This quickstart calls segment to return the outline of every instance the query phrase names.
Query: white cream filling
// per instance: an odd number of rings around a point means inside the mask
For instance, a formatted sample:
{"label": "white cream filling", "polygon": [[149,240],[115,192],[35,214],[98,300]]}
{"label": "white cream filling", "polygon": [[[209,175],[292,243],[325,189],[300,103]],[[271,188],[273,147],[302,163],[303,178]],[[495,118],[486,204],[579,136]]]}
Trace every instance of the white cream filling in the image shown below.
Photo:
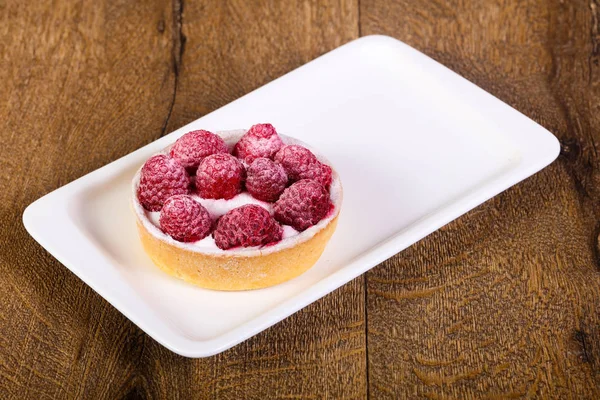
{"label": "white cream filling", "polygon": [[243,192],[228,200],[222,199],[205,199],[195,194],[191,195],[194,199],[202,204],[206,208],[213,219],[214,220],[232,210],[247,204],[253,204],[258,205],[266,209],[273,216],[273,204],[271,203],[261,201],[255,198],[247,192]]}

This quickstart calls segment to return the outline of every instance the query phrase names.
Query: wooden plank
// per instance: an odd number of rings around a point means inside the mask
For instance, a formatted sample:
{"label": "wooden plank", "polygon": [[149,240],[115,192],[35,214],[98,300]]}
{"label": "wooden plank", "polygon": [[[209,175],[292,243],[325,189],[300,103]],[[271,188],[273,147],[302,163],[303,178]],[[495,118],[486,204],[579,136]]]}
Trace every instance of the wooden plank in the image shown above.
{"label": "wooden plank", "polygon": [[0,56],[2,60],[0,71],[0,114],[3,126],[0,132],[0,173],[2,177],[0,198],[0,398],[118,398],[141,382],[136,371],[146,338],[135,326],[49,255],[26,233],[21,221],[23,209],[37,198],[161,136],[173,97],[174,79],[172,56],[172,4],[159,1],[73,1],[54,2],[3,2],[0,6]]}
{"label": "wooden plank", "polygon": [[275,327],[221,355],[196,361],[175,355],[153,341],[39,247],[24,231],[20,219],[25,206],[40,196],[115,159],[358,36],[358,6],[356,2],[303,1],[292,4],[233,1],[186,2],[184,10],[180,2],[97,2],[72,0],[51,5],[14,3],[2,5],[0,86],[8,101],[0,103],[3,123],[0,168],[2,174],[0,252],[0,398],[230,398],[301,397],[360,398],[366,394],[364,282],[360,278]]}
{"label": "wooden plank", "polygon": [[402,0],[393,3],[379,0],[362,0],[361,5],[361,34],[389,34],[428,54],[526,114],[555,133],[562,142],[562,154],[555,164],[455,221],[367,274],[368,347],[369,393],[372,398],[508,398],[515,397],[600,398],[600,277],[598,273],[598,222],[600,215],[600,183],[598,148],[600,142],[599,3],[529,0],[454,1]]}
{"label": "wooden plank", "polygon": [[[359,278],[272,328],[218,356],[197,360],[186,360],[172,354],[153,342],[147,343],[143,371],[153,392],[164,398],[176,392],[181,398],[225,398],[229,399],[300,398],[360,398],[366,395],[366,361],[364,311],[364,282]],[[261,1],[212,1],[184,2],[181,34],[183,46],[175,102],[168,125],[167,133],[231,101],[330,50],[358,36],[358,7],[356,1],[332,1],[262,2]]]}
{"label": "wooden plank", "polygon": [[279,2],[245,1],[237,0],[224,3],[216,0],[204,0],[185,4],[183,11],[182,37],[184,53],[175,105],[167,131],[171,131],[236,99],[323,54],[349,41],[358,37],[358,4],[356,0],[330,0]]}

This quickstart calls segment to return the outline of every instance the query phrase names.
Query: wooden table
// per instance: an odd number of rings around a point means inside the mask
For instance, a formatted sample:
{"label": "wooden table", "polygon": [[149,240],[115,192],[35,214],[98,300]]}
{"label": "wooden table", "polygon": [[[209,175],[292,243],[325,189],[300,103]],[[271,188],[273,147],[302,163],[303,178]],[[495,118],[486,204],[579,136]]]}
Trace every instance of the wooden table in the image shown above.
{"label": "wooden table", "polygon": [[[0,154],[0,398],[74,398],[97,399],[132,398],[288,398],[519,398],[523,397],[600,398],[600,157],[600,0],[377,0],[299,1],[291,2],[154,0],[22,2],[0,2],[0,115],[2,124]],[[545,126],[559,137],[563,148],[559,159],[545,170],[491,200],[340,289],[270,329],[218,356],[197,360],[182,358],[157,344],[41,248],[26,233],[20,220],[24,208],[35,199],[162,136],[354,38],[377,33],[394,36],[436,59]]]}

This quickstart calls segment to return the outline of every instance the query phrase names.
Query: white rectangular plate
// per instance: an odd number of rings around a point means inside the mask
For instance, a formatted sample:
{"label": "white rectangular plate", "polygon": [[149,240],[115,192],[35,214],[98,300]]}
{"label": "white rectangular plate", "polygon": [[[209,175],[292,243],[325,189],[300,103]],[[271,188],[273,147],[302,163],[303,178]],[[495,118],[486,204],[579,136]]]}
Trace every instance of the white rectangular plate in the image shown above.
{"label": "white rectangular plate", "polygon": [[[23,218],[27,230],[51,254],[153,338],[176,353],[190,357],[209,356],[225,350],[272,325],[356,277],[483,202],[548,165],[558,156],[559,143],[551,133],[499,100],[423,54],[394,39],[383,36],[370,36],[353,41],[156,141],[37,200],[26,209]],[[303,276],[272,288],[243,292],[219,292],[200,289],[172,278],[155,268],[139,244],[133,215],[129,209],[130,181],[136,169],[152,154],[175,141],[181,135],[193,129],[221,130],[246,128],[257,122],[270,122],[283,134],[296,137],[319,149],[329,159],[340,174],[344,188],[344,202],[336,232],[319,262]]]}

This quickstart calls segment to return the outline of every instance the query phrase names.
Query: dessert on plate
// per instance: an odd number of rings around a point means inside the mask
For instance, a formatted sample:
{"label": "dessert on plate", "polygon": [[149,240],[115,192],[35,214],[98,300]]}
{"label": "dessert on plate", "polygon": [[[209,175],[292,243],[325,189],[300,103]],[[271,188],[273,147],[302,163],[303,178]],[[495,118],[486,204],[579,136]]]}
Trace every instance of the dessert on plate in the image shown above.
{"label": "dessert on plate", "polygon": [[149,158],[135,175],[132,185],[132,202],[140,238],[145,251],[158,267],[169,274],[201,287],[219,290],[242,290],[263,288],[281,283],[300,275],[316,263],[335,229],[342,202],[342,186],[338,175],[327,160],[314,149],[296,139],[278,134],[271,124],[256,124],[249,129],[213,133],[203,130],[189,132],[179,138],[175,143]]}

